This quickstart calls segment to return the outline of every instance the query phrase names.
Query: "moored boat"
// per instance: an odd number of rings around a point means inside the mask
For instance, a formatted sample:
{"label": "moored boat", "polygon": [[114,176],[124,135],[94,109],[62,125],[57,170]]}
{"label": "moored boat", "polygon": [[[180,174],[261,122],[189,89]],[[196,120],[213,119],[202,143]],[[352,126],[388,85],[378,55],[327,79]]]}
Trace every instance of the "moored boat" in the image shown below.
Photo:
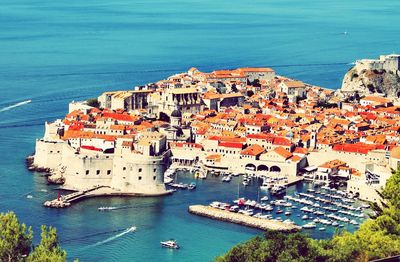
{"label": "moored boat", "polygon": [[100,207],[99,206],[98,211],[108,211],[117,209],[117,207],[113,207],[112,206],[108,207]]}
{"label": "moored boat", "polygon": [[281,195],[286,193],[286,187],[281,185],[276,185],[272,187],[271,190],[271,194],[274,195]]}
{"label": "moored boat", "polygon": [[316,224],[313,222],[309,222],[311,223],[308,223],[302,226],[302,228],[307,229],[311,229],[316,228]]}
{"label": "moored boat", "polygon": [[264,201],[268,201],[269,198],[266,196],[263,197],[259,200]]}

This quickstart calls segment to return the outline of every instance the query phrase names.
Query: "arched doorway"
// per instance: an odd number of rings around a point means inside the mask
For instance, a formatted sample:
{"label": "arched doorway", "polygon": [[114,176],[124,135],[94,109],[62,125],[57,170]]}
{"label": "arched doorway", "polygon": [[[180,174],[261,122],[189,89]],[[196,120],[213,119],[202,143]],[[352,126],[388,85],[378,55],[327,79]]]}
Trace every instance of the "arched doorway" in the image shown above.
{"label": "arched doorway", "polygon": [[256,170],[256,166],[253,164],[250,163],[246,165],[245,168],[246,170],[251,171],[255,171]]}
{"label": "arched doorway", "polygon": [[257,171],[265,171],[265,172],[269,171],[269,168],[265,165],[260,165],[257,167]]}
{"label": "arched doorway", "polygon": [[271,172],[281,172],[281,168],[277,166],[271,166],[270,171]]}

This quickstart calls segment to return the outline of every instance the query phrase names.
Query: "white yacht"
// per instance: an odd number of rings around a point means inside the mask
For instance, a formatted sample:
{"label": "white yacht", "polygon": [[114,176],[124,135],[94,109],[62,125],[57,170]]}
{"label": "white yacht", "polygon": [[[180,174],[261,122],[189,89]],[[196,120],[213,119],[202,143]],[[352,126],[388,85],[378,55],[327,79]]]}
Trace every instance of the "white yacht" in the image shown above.
{"label": "white yacht", "polygon": [[108,211],[117,209],[117,207],[113,207],[112,206],[108,207],[100,207],[99,206],[98,211]]}
{"label": "white yacht", "polygon": [[166,241],[161,241],[160,243],[162,247],[164,247],[174,249],[179,249],[180,247],[176,241],[174,240],[170,240]]}
{"label": "white yacht", "polygon": [[286,193],[286,187],[281,185],[274,185],[271,190],[271,194],[274,195],[281,195]]}
{"label": "white yacht", "polygon": [[309,222],[311,223],[308,223],[302,226],[302,228],[307,229],[311,229],[316,228],[316,224],[313,222]]}
{"label": "white yacht", "polygon": [[269,197],[268,199],[268,196],[265,196],[260,199],[262,201],[268,201]]}

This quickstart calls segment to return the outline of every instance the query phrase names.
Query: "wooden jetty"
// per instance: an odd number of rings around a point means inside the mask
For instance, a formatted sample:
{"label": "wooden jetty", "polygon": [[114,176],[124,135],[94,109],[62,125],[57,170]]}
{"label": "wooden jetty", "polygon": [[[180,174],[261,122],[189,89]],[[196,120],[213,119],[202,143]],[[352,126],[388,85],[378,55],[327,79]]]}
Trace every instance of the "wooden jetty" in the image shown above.
{"label": "wooden jetty", "polygon": [[218,220],[237,224],[259,229],[266,230],[274,230],[284,232],[293,232],[300,231],[301,227],[294,224],[287,224],[279,221],[260,218],[245,215],[215,208],[209,206],[197,205],[193,205],[189,207],[188,211],[193,214],[210,218]]}

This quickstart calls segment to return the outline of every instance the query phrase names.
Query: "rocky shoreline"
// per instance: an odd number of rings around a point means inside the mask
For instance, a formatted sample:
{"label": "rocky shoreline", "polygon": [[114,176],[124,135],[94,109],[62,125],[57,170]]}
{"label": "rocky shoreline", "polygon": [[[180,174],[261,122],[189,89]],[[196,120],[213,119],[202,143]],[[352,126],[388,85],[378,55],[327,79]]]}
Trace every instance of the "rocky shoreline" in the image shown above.
{"label": "rocky shoreline", "polygon": [[29,171],[43,173],[43,175],[47,177],[47,181],[51,184],[62,185],[65,181],[63,177],[52,177],[53,175],[53,170],[52,170],[49,168],[45,168],[36,166],[34,163],[34,155],[30,155],[26,158],[25,163],[26,161],[26,166]]}
{"label": "rocky shoreline", "polygon": [[49,168],[37,167],[39,166],[34,165],[34,155],[28,155],[30,156],[26,157],[26,160],[25,160],[27,168],[30,171],[34,171],[42,173],[45,173],[46,177],[47,176],[51,175],[51,169]]}

